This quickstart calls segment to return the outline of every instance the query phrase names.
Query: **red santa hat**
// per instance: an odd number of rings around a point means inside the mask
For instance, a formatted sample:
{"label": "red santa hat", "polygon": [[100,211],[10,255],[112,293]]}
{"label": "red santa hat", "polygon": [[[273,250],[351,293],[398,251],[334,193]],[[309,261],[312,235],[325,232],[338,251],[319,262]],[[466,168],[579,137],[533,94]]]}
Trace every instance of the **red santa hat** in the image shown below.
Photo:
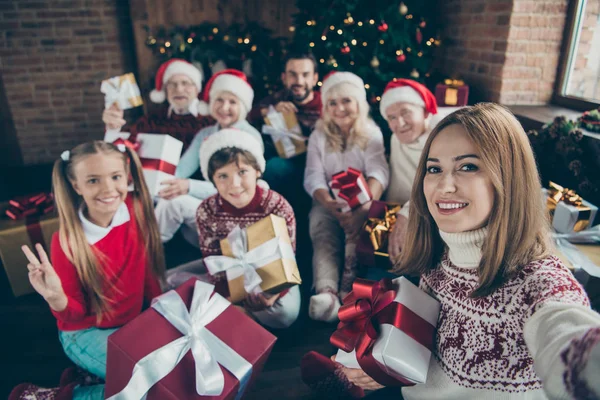
{"label": "red santa hat", "polygon": [[151,91],[150,96],[151,101],[155,103],[163,103],[166,98],[166,93],[164,89],[164,86],[169,79],[174,75],[179,74],[183,74],[192,80],[197,87],[199,92],[201,90],[202,74],[200,70],[186,60],[174,58],[165,62],[158,69],[155,79],[155,89]]}
{"label": "red santa hat", "polygon": [[332,71],[326,75],[323,79],[321,89],[321,95],[323,99],[327,99],[327,94],[330,89],[335,86],[342,83],[347,83],[352,85],[356,90],[351,94],[358,97],[366,99],[366,92],[363,80],[358,76],[350,72]]}
{"label": "red santa hat", "polygon": [[423,107],[425,111],[431,114],[437,114],[437,105],[435,97],[425,86],[413,80],[407,79],[399,79],[395,78],[387,84],[381,97],[380,106],[380,114],[387,120],[386,110],[391,105],[399,102],[408,103]]}
{"label": "red santa hat", "polygon": [[218,151],[229,147],[236,148],[250,152],[257,161],[261,173],[265,171],[266,162],[264,157],[262,144],[256,138],[246,131],[234,128],[226,128],[215,133],[206,138],[201,145],[199,153],[200,165],[203,176],[206,181],[212,181],[208,175],[208,167],[211,157]]}
{"label": "red santa hat", "polygon": [[214,96],[218,93],[224,91],[230,92],[238,98],[245,108],[245,112],[240,112],[240,119],[244,119],[246,114],[252,107],[254,92],[245,74],[241,71],[234,69],[225,69],[214,74],[206,84],[201,104],[199,106],[199,112],[203,115],[210,115],[210,106]]}

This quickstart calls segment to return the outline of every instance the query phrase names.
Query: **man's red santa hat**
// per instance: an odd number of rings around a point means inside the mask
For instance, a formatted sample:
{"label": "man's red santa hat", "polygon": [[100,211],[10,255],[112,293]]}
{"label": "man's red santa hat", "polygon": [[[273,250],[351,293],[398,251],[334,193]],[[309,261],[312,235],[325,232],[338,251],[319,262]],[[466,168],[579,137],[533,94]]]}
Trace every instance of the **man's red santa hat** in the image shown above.
{"label": "man's red santa hat", "polygon": [[196,86],[199,92],[202,88],[202,74],[200,70],[186,60],[174,58],[165,62],[159,67],[155,79],[155,89],[151,91],[150,96],[151,101],[155,103],[163,103],[166,99],[165,85],[171,77],[177,74],[182,74],[188,77]]}
{"label": "man's red santa hat", "polygon": [[254,92],[245,74],[241,71],[234,69],[225,69],[214,74],[206,84],[202,100],[198,108],[201,115],[210,115],[210,110],[211,102],[214,101],[214,96],[220,92],[227,91],[238,97],[245,110],[241,110],[239,119],[245,119],[245,115],[251,110],[254,96]]}
{"label": "man's red santa hat", "polygon": [[397,103],[408,103],[423,107],[425,111],[431,114],[437,114],[437,103],[434,95],[423,85],[413,80],[407,79],[398,79],[396,78],[388,83],[381,97],[380,106],[380,114],[387,120],[386,110],[391,105]]}

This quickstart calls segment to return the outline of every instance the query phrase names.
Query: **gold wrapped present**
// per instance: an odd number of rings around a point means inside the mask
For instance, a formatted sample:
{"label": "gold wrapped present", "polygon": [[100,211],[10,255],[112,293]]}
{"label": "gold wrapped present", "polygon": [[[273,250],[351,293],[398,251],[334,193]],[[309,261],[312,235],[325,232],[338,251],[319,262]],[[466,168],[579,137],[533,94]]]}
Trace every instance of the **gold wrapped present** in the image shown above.
{"label": "gold wrapped present", "polygon": [[[0,258],[13,293],[15,297],[35,292],[29,281],[27,265],[28,261],[21,249],[21,245],[28,245],[32,250],[36,243],[42,244],[48,253],[53,233],[59,230],[59,222],[56,213],[51,211],[44,214],[39,213],[31,215],[26,211],[30,209],[26,204],[11,200],[11,202],[0,204]],[[24,206],[20,216],[13,217],[15,209],[15,203],[18,210],[22,203]]]}
{"label": "gold wrapped present", "polygon": [[229,293],[224,293],[232,303],[237,303],[245,299],[247,293],[259,293],[276,294],[294,285],[300,284],[301,280],[287,228],[285,219],[274,215],[270,215],[243,230],[237,227],[224,239],[219,243],[223,256],[210,256],[204,258],[204,263],[210,274],[214,275],[225,272],[227,277]]}
{"label": "gold wrapped present", "polygon": [[125,110],[137,107],[143,105],[143,102],[140,91],[133,73],[128,73],[123,75],[110,78],[102,81],[101,88],[101,92],[105,94],[105,108],[107,109],[116,104],[121,110]]}
{"label": "gold wrapped present", "polygon": [[263,133],[271,136],[279,156],[286,159],[307,152],[306,139],[303,134],[295,113],[282,113],[278,112],[270,105],[265,121],[267,125],[263,125]]}
{"label": "gold wrapped present", "polygon": [[358,258],[361,263],[368,266],[377,267],[387,269],[391,268],[392,264],[389,259],[388,244],[389,235],[392,231],[397,218],[397,214],[401,208],[400,204],[387,203],[380,201],[373,201],[368,214],[368,218],[359,237],[356,249]]}
{"label": "gold wrapped present", "polygon": [[563,187],[553,182],[549,182],[549,188],[547,191],[547,198],[546,207],[552,219],[552,225],[557,232],[561,233],[578,232],[586,229],[592,225],[597,211],[597,207],[581,198],[574,190]]}

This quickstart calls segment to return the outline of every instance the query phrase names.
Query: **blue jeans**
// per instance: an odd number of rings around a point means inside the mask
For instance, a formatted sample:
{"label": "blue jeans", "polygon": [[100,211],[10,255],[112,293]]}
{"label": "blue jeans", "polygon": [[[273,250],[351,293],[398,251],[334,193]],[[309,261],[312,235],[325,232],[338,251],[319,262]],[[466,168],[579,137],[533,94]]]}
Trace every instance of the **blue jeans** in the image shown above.
{"label": "blue jeans", "polygon": [[[118,329],[106,329],[90,328],[77,331],[59,331],[59,338],[66,354],[76,365],[105,380],[106,374],[107,344],[108,336]],[[104,384],[99,385],[87,386],[77,386],[73,392],[73,400],[89,400],[104,399]]]}

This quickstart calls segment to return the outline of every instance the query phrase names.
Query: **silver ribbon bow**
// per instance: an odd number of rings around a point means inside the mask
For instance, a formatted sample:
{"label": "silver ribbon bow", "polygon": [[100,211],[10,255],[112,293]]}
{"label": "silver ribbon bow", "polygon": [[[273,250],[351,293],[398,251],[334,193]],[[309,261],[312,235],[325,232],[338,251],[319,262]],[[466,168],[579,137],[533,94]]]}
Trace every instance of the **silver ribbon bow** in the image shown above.
{"label": "silver ribbon bow", "polygon": [[297,125],[291,128],[288,128],[282,113],[277,112],[272,105],[271,105],[266,116],[268,118],[270,125],[263,125],[262,133],[272,136],[273,142],[276,143],[281,142],[286,156],[290,157],[295,155],[295,146],[292,139],[303,142],[308,139],[301,134],[301,129],[299,125]]}
{"label": "silver ribbon bow", "polygon": [[138,361],[134,367],[131,378],[124,389],[107,400],[134,400],[145,399],[148,391],[158,382],[171,372],[187,353],[191,349],[195,362],[196,392],[202,396],[218,396],[224,391],[224,376],[219,364],[232,373],[241,383],[236,399],[242,396],[252,373],[252,365],[206,328],[208,324],[220,315],[231,304],[219,294],[212,295],[215,286],[196,280],[190,312],[181,298],[175,291],[170,291],[158,297],[152,307],[164,317],[183,334],[183,336],[154,351]]}
{"label": "silver ribbon bow", "polygon": [[255,270],[279,259],[295,259],[295,255],[292,247],[290,243],[284,241],[279,237],[274,238],[249,251],[247,243],[247,234],[246,230],[236,226],[227,237],[229,243],[234,257],[222,256],[210,256],[204,258],[205,266],[212,275],[225,271],[229,281],[243,275],[244,279],[244,288],[247,293],[262,293],[260,286],[262,279]]}

